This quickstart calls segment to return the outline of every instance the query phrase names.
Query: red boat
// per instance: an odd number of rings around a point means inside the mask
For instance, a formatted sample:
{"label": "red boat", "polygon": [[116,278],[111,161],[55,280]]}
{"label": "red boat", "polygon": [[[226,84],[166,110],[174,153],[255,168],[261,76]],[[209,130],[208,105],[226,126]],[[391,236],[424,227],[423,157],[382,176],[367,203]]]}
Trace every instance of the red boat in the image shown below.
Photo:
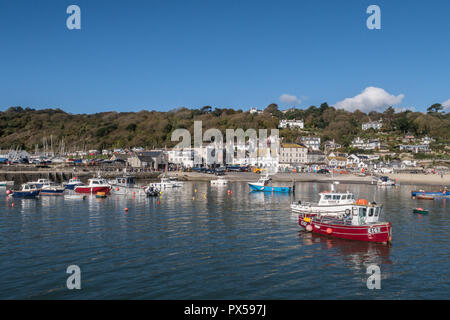
{"label": "red boat", "polygon": [[354,204],[347,214],[339,217],[319,214],[315,214],[299,215],[299,225],[308,231],[318,234],[325,235],[342,239],[361,241],[382,243],[386,244],[392,242],[392,227],[390,222],[378,222],[378,218],[381,212],[382,207],[371,204],[364,205]]}
{"label": "red boat", "polygon": [[101,179],[89,179],[88,181],[88,185],[80,185],[75,187],[74,190],[77,193],[84,193],[95,194],[99,192],[104,192],[105,194],[109,194],[111,190],[111,187],[105,180]]}

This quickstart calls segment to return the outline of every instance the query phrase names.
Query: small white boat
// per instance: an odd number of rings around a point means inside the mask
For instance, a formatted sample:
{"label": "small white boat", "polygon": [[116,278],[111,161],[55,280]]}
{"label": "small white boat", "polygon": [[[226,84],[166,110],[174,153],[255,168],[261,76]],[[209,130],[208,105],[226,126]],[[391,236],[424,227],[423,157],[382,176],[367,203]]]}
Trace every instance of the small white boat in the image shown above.
{"label": "small white boat", "polygon": [[377,186],[395,186],[396,184],[396,182],[395,181],[390,179],[390,178],[386,176],[381,176],[377,181]]}
{"label": "small white boat", "polygon": [[311,203],[307,202],[303,203],[301,201],[295,202],[291,204],[291,210],[296,213],[305,214],[311,214],[313,213],[318,214],[339,215],[350,212],[351,206],[356,202],[354,194],[350,192],[336,192],[334,188],[334,184],[331,184],[331,191],[326,191],[319,193],[320,198],[318,203]]}
{"label": "small white boat", "polygon": [[0,187],[12,186],[14,185],[14,181],[0,181]]}
{"label": "small white boat", "polygon": [[170,177],[169,180],[174,183],[175,187],[182,187],[184,186],[184,182],[183,181],[179,181],[178,178],[174,177]]}
{"label": "small white boat", "polygon": [[112,194],[121,195],[145,195],[144,187],[141,187],[135,184],[135,177],[131,176],[122,176],[110,181],[109,182],[112,188],[111,191]]}
{"label": "small white boat", "polygon": [[84,200],[88,197],[85,195],[72,194],[70,195],[64,195],[64,199],[67,200]]}
{"label": "small white boat", "polygon": [[43,184],[42,188],[41,186],[41,191],[40,195],[45,196],[45,195],[50,196],[56,196],[63,195],[64,193],[65,188],[64,187],[52,182],[48,182],[50,183]]}
{"label": "small white boat", "polygon": [[228,184],[228,180],[221,178],[219,178],[215,180],[211,180],[211,182],[210,182],[212,186],[226,186]]}
{"label": "small white boat", "polygon": [[162,177],[160,182],[150,183],[149,183],[148,187],[152,187],[157,189],[160,190],[169,189],[174,188],[182,186],[166,177]]}

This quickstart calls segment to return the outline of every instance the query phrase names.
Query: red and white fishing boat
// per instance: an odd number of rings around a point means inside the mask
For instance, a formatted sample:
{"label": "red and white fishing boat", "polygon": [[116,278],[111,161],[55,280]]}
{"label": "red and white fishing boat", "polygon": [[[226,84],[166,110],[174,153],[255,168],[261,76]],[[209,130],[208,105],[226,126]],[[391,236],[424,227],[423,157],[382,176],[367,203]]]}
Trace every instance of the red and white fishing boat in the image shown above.
{"label": "red and white fishing boat", "polygon": [[392,227],[390,222],[378,222],[383,207],[374,203],[370,204],[366,200],[360,199],[356,204],[352,205],[349,212],[338,216],[318,213],[304,214],[299,214],[299,225],[308,231],[314,233],[343,239],[361,241],[384,243],[390,243],[392,240]]}
{"label": "red and white fishing boat", "polygon": [[98,178],[93,178],[88,180],[88,184],[86,185],[79,185],[75,186],[74,191],[77,193],[82,193],[95,194],[99,192],[104,192],[105,194],[109,194],[111,190],[111,185],[107,183],[104,179]]}

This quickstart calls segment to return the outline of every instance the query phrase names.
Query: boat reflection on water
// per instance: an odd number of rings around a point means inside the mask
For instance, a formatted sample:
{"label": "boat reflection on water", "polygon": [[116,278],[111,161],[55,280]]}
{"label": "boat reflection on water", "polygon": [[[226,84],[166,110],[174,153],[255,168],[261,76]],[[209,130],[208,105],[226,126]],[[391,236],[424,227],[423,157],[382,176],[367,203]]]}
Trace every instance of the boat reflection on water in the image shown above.
{"label": "boat reflection on water", "polygon": [[299,231],[299,238],[303,245],[315,245],[319,244],[321,248],[325,252],[328,250],[333,250],[338,252],[342,256],[344,261],[349,260],[356,265],[365,265],[374,263],[378,265],[383,264],[392,264],[390,257],[390,246],[377,243],[369,242],[354,241],[336,238],[331,238],[324,235],[316,234],[303,231]]}

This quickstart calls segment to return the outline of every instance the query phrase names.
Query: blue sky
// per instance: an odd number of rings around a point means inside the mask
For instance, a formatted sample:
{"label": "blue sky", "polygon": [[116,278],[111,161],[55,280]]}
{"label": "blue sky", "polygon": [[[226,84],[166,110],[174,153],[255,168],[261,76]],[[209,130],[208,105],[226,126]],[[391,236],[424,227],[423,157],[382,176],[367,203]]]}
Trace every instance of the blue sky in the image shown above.
{"label": "blue sky", "polygon": [[[35,108],[58,107],[73,113],[87,113],[111,111],[167,110],[183,106],[191,108],[206,106],[248,109],[253,106],[261,108],[277,102],[282,110],[293,104],[301,108],[326,102],[350,109],[361,103],[364,110],[383,109],[383,104],[394,102],[397,108],[412,108],[421,112],[435,102],[441,103],[450,99],[450,0],[412,1],[376,1],[353,0],[337,1],[191,0],[103,1],[99,0],[11,1],[0,0],[0,110],[16,105]],[[68,30],[66,26],[66,7],[76,3],[81,9],[81,30]],[[367,7],[376,3],[381,9],[381,30],[370,30],[366,27]],[[289,98],[279,101],[283,94]]]}

